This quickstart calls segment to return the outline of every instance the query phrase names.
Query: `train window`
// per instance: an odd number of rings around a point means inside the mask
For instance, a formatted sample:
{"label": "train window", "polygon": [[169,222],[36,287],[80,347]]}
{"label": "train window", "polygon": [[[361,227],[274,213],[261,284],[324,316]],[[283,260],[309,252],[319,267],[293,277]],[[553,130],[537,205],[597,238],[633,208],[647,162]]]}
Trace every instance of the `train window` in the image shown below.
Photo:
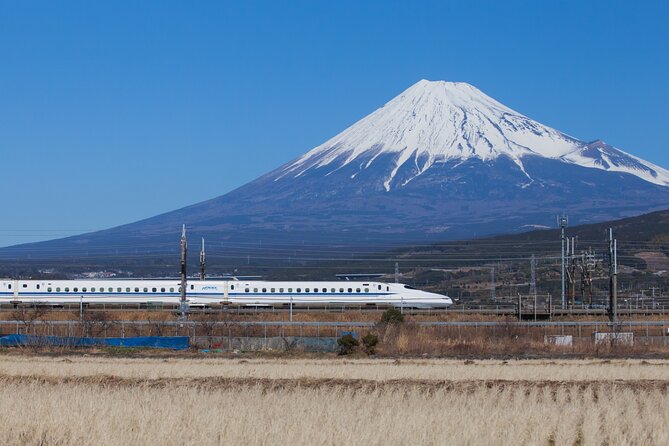
{"label": "train window", "polygon": [[297,288],[296,291],[298,293],[302,292],[301,291],[301,288]]}
{"label": "train window", "polygon": [[327,293],[327,288],[323,288],[322,291],[323,293]]}
{"label": "train window", "polygon": [[153,293],[157,292],[157,288],[153,287],[152,290],[152,292],[155,292]]}
{"label": "train window", "polygon": [[367,287],[370,285],[367,283],[363,283],[363,286]]}
{"label": "train window", "polygon": [[178,292],[181,293],[182,289],[180,285],[178,288]]}
{"label": "train window", "polygon": [[50,287],[48,287],[47,290],[47,292],[52,292],[52,288]]}
{"label": "train window", "polygon": [[161,292],[165,293],[164,292],[167,290],[163,287],[161,287]]}
{"label": "train window", "polygon": [[293,291],[293,289],[292,288],[288,288],[288,293],[292,293]]}
{"label": "train window", "polygon": [[353,291],[352,288],[348,288],[348,293],[351,293]]}
{"label": "train window", "polygon": [[381,290],[382,288],[382,286],[380,285],[378,285],[378,290]]}
{"label": "train window", "polygon": [[40,285],[38,283],[36,286],[37,289],[40,289]]}
{"label": "train window", "polygon": [[190,289],[193,290],[194,290],[194,285],[191,284]]}
{"label": "train window", "polygon": [[369,288],[366,288],[364,289],[365,293],[369,293],[370,289],[369,291]]}
{"label": "train window", "polygon": [[275,288],[271,288],[270,291],[271,293],[275,293],[276,291],[276,289]]}
{"label": "train window", "polygon": [[233,285],[231,285],[231,289],[234,290],[235,288],[235,286]]}
{"label": "train window", "polygon": [[259,292],[258,291],[258,288],[254,288],[253,291],[255,293]]}
{"label": "train window", "polygon": [[23,284],[22,286],[23,288],[27,288],[27,284]]}
{"label": "train window", "polygon": [[170,287],[169,291],[170,289],[170,293],[174,292],[174,288],[172,287]]}
{"label": "train window", "polygon": [[69,287],[65,287],[64,291],[67,292],[69,292]]}
{"label": "train window", "polygon": [[139,288],[137,287],[135,287],[134,290],[135,292],[139,292]]}
{"label": "train window", "polygon": [[[126,292],[130,292],[130,288],[128,286],[126,289]],[[120,292],[120,288],[118,291]]]}
{"label": "train window", "polygon": [[262,288],[262,292],[265,293],[267,292],[267,289],[266,288]]}
{"label": "train window", "polygon": [[73,292],[78,292],[78,288],[76,287],[74,287],[73,290]]}
{"label": "train window", "polygon": [[56,292],[61,292],[61,288],[59,287],[57,287],[56,290]]}
{"label": "train window", "polygon": [[389,291],[389,286],[387,286],[386,289],[386,291]]}
{"label": "train window", "polygon": [[249,288],[245,288],[245,292],[248,293],[250,291]]}
{"label": "train window", "polygon": [[306,288],[305,291],[305,292],[309,293],[307,292],[310,292],[310,288]]}
{"label": "train window", "polygon": [[91,292],[95,292],[96,290],[95,286],[94,288],[93,286],[91,289]]}
{"label": "train window", "polygon": [[356,293],[360,293],[361,291],[361,289],[360,288],[356,288]]}
{"label": "train window", "polygon": [[336,289],[335,288],[331,288],[331,291],[329,292],[334,293],[336,292]]}
{"label": "train window", "polygon": [[344,291],[344,288],[340,288],[339,291],[341,293],[345,292]]}
{"label": "train window", "polygon": [[148,288],[146,287],[144,287],[143,289],[143,293],[144,291],[145,293],[148,292]]}
{"label": "train window", "polygon": [[87,290],[86,286],[85,288],[84,286],[82,289],[82,292],[86,292]]}
{"label": "train window", "polygon": [[10,284],[8,284],[8,289],[11,289],[12,287],[12,285]]}
{"label": "train window", "polygon": [[279,292],[282,293],[284,292],[284,288],[279,288]]}

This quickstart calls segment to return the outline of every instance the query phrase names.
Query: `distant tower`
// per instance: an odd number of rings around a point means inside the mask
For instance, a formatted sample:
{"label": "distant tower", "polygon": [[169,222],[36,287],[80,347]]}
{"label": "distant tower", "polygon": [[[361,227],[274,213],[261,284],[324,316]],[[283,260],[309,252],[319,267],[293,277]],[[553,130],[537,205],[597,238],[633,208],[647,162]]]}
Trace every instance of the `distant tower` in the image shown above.
{"label": "distant tower", "polygon": [[205,280],[206,258],[204,242],[204,238],[202,238],[202,242],[200,254],[200,280]]}
{"label": "distant tower", "polygon": [[536,258],[534,254],[531,257],[531,268],[530,287],[529,291],[530,295],[534,296],[537,294],[536,285]]}
{"label": "distant tower", "polygon": [[189,311],[186,297],[187,279],[187,245],[186,232],[185,225],[182,226],[181,247],[181,276],[180,299],[180,319],[185,320]]}
{"label": "distant tower", "polygon": [[399,283],[399,263],[397,262],[395,262],[395,283]]}

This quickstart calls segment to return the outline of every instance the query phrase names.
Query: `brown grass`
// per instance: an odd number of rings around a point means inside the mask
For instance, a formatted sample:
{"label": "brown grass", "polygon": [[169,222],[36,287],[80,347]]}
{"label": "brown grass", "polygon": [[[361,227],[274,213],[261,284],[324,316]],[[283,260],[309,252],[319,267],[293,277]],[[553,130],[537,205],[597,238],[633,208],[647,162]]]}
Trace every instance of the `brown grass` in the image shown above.
{"label": "brown grass", "polygon": [[600,445],[605,444],[666,444],[669,440],[669,361],[640,361],[636,360],[578,361],[327,360],[120,359],[75,356],[51,358],[0,355],[0,402],[4,410],[0,438],[1,444],[99,444],[103,445],[152,444],[399,444],[538,444]]}

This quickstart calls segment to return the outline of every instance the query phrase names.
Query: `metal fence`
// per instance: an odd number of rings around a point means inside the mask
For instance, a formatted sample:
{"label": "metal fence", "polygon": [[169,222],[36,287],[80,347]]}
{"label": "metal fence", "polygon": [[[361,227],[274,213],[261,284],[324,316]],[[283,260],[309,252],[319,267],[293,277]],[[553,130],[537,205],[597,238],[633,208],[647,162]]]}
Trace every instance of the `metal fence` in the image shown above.
{"label": "metal fence", "polygon": [[[104,321],[14,321],[0,321],[0,335],[14,334],[64,336],[130,337],[139,336],[213,336],[257,338],[282,337],[338,337],[347,332],[365,333],[381,329],[377,322],[298,322],[276,321],[155,321],[150,320]],[[444,322],[431,321],[406,323],[404,327],[417,331],[429,331],[434,337],[451,338],[459,338],[475,336],[494,337],[521,337],[538,340],[547,335],[571,335],[577,338],[590,338],[594,332],[610,331],[634,333],[636,338],[667,338],[669,321],[627,321],[616,323],[597,321],[566,322],[548,321],[523,321],[501,322],[454,321]]]}

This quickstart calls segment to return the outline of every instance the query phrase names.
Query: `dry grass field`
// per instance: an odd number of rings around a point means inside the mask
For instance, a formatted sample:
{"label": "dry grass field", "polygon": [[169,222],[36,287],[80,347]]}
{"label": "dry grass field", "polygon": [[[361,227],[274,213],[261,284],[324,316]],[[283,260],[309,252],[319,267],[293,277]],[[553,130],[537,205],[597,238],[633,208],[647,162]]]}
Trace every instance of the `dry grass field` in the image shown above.
{"label": "dry grass field", "polygon": [[3,411],[0,444],[96,444],[111,445],[144,444],[178,445],[185,444],[450,444],[484,445],[497,444],[578,445],[669,444],[669,361],[661,360],[520,360],[514,361],[398,360],[375,360],[116,358],[73,356],[34,356],[7,353],[0,356],[0,402]]}

